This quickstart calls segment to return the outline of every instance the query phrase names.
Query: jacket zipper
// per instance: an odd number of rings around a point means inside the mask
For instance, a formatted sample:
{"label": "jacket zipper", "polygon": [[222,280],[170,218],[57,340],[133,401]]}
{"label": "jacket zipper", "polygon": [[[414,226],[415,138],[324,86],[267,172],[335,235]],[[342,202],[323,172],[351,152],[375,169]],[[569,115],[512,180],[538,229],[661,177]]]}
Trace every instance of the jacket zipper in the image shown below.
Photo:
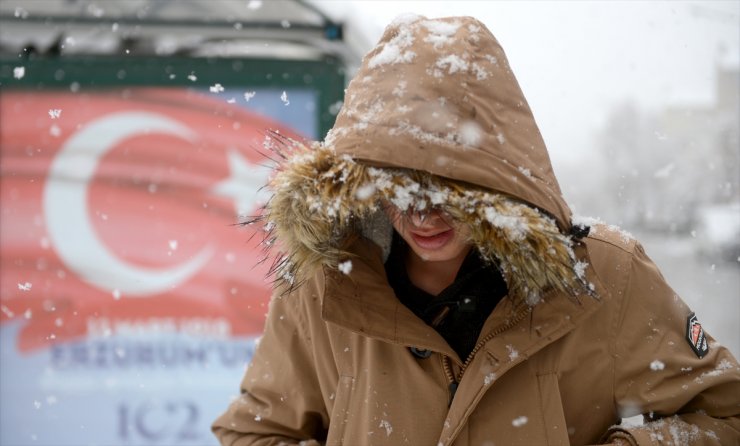
{"label": "jacket zipper", "polygon": [[456,377],[452,370],[452,366],[450,358],[446,355],[442,354],[442,364],[444,372],[448,380],[448,387],[450,394],[448,406],[450,406],[457,390],[459,384],[466,370],[479,350],[488,342],[495,337],[517,324],[531,311],[531,307],[525,307],[516,314],[514,318],[507,323],[498,327],[487,335],[477,343],[462,366]]}

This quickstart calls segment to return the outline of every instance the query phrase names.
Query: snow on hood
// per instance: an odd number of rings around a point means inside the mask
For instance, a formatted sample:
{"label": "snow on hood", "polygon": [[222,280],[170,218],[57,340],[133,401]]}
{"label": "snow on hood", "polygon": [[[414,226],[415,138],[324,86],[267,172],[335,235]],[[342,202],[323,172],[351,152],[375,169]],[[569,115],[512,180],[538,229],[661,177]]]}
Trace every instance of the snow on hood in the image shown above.
{"label": "snow on hood", "polygon": [[436,175],[477,185],[527,202],[553,216],[564,231],[569,230],[571,213],[561,194],[545,145],[531,111],[511,70],[503,50],[495,38],[482,23],[472,17],[454,17],[428,20],[421,16],[405,15],[393,21],[386,29],[378,44],[364,57],[362,65],[347,89],[343,106],[324,143],[340,154],[377,166],[401,167],[425,171]]}
{"label": "snow on hood", "polygon": [[499,43],[481,22],[467,16],[430,20],[410,14],[392,21],[377,46],[365,56],[361,67],[347,89],[344,105],[325,141],[310,147],[277,137],[276,152],[283,157],[270,184],[273,196],[259,219],[265,221],[267,247],[281,250],[272,270],[278,283],[294,287],[320,267],[340,268],[351,254],[342,251],[350,238],[362,234],[384,248],[388,246],[391,228],[379,207],[388,201],[402,209],[438,206],[471,228],[471,240],[485,258],[500,265],[512,295],[530,304],[536,303],[544,291],[554,289],[573,295],[591,292],[584,278],[585,264],[574,255],[570,210],[562,198],[544,142]]}

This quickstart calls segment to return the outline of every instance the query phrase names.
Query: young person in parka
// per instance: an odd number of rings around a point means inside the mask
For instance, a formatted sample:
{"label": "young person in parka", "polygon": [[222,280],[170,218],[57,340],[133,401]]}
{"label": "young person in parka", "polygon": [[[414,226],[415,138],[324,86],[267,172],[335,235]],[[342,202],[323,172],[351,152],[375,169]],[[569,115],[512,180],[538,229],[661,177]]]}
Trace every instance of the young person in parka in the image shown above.
{"label": "young person in parka", "polygon": [[[325,142],[308,147],[285,140],[278,151],[283,158],[270,183],[273,194],[262,215],[267,244],[277,257],[273,271],[277,284],[264,333],[241,385],[241,394],[212,426],[223,445],[548,445],[625,444],[636,445],[740,445],[740,372],[736,359],[705,332],[690,308],[673,292],[636,240],[612,227],[575,221],[562,197],[542,137],[500,45],[482,23],[467,16],[432,20],[404,15],[389,26],[348,87],[343,107]],[[620,426],[620,418],[644,414],[642,426]]]}

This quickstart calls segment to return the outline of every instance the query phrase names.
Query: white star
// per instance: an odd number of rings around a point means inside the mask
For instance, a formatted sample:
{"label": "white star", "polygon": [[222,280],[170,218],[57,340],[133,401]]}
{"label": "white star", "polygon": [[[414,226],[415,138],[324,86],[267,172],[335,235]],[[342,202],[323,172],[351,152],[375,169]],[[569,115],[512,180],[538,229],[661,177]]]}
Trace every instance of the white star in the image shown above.
{"label": "white star", "polygon": [[250,212],[255,212],[257,203],[264,203],[267,198],[267,194],[265,190],[261,189],[267,181],[271,170],[269,167],[252,164],[247,160],[237,151],[233,149],[228,151],[228,159],[230,175],[212,187],[211,192],[215,194],[227,197],[233,200],[236,210],[239,215],[245,215]]}

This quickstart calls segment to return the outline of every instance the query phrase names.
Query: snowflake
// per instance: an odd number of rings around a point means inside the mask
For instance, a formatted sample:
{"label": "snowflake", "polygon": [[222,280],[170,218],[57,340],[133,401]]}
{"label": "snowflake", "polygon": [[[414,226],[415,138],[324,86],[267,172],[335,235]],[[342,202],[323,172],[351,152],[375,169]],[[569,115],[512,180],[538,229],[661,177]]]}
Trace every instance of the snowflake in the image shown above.
{"label": "snowflake", "polygon": [[656,359],[650,363],[650,366],[651,370],[656,371],[662,370],[665,368],[665,364],[661,361]]}
{"label": "snowflake", "polygon": [[9,308],[4,305],[0,305],[0,311],[4,314],[9,318],[13,318],[14,316],[14,314]]}
{"label": "snowflake", "polygon": [[389,437],[393,430],[391,423],[386,420],[381,420],[379,427],[381,427],[385,429],[386,431],[386,435]]}
{"label": "snowflake", "polygon": [[348,275],[349,275],[352,269],[352,261],[348,260],[339,264],[338,263],[338,268],[343,274]]}
{"label": "snowflake", "polygon": [[375,193],[376,189],[375,184],[369,183],[371,184],[366,184],[358,188],[355,194],[358,200],[366,200],[370,198]]}
{"label": "snowflake", "polygon": [[529,169],[519,166],[518,169],[524,176],[531,179],[532,177],[531,171]]}
{"label": "snowflake", "polygon": [[491,384],[496,378],[496,374],[492,372],[490,373],[488,373],[484,378],[484,385],[487,386]]}
{"label": "snowflake", "polygon": [[519,354],[519,352],[511,345],[507,345],[506,347],[509,352],[509,359],[513,361],[514,360],[518,358]]}
{"label": "snowflake", "polygon": [[251,10],[256,10],[262,7],[263,2],[261,1],[263,0],[249,0],[249,2],[247,4],[247,8]]}

